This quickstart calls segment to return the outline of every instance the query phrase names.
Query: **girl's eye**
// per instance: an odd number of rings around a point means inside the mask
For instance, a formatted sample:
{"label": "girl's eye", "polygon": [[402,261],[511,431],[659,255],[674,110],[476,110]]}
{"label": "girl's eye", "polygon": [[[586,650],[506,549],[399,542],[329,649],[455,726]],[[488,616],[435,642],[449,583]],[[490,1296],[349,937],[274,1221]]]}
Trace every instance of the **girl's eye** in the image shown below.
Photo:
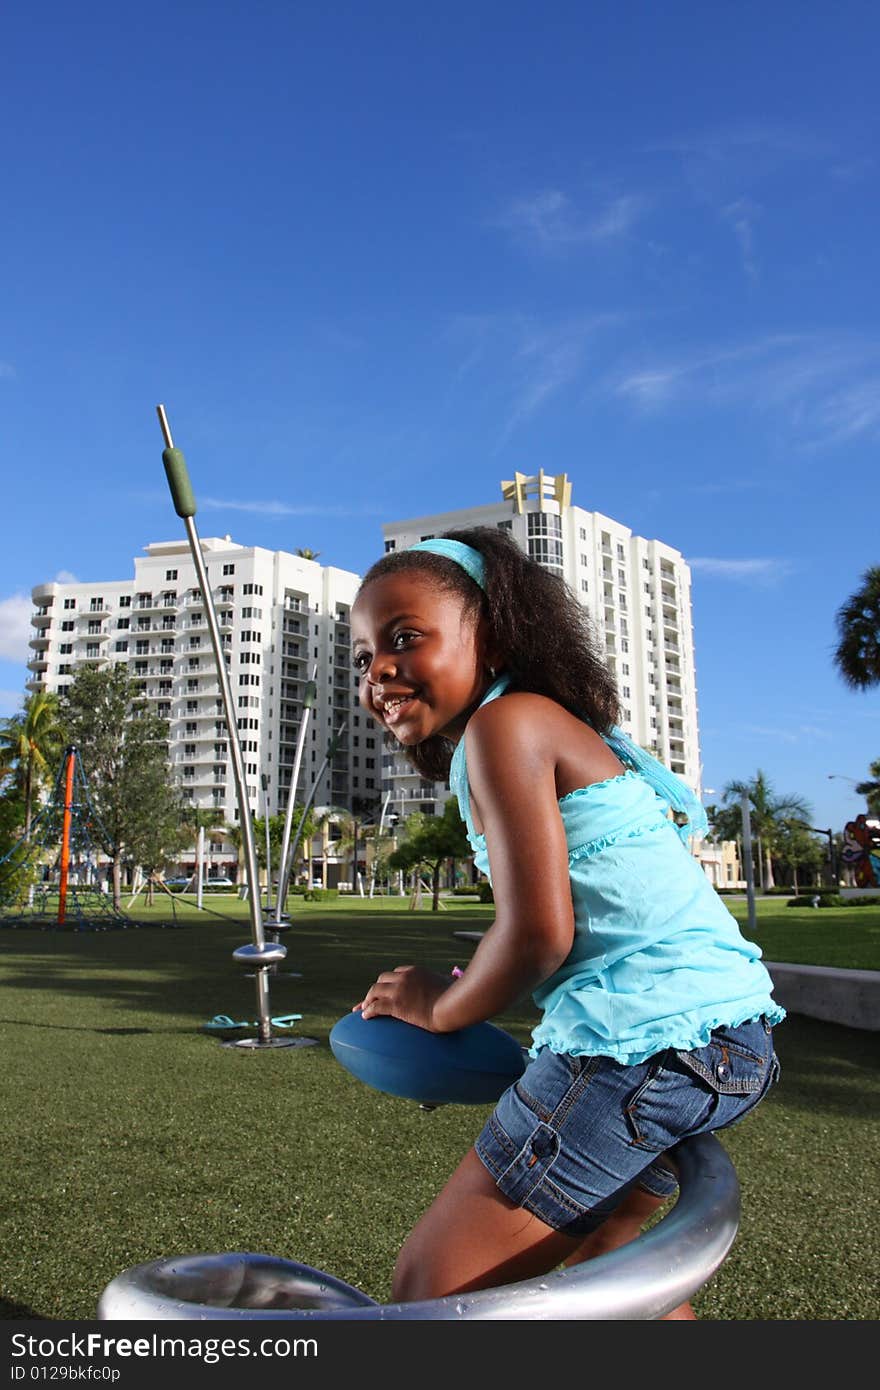
{"label": "girl's eye", "polygon": [[392,645],[396,650],[408,644],[409,641],[418,634],[408,630],[404,630],[395,634],[392,640]]}
{"label": "girl's eye", "polygon": [[353,656],[353,665],[355,670],[362,671],[369,663],[369,658],[365,652],[359,652]]}

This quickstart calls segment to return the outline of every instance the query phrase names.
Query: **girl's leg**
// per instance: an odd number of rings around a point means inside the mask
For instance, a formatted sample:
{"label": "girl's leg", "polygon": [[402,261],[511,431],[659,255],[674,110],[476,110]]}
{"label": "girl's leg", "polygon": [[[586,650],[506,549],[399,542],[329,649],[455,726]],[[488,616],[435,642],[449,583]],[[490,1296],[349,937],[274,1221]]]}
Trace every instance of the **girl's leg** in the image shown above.
{"label": "girl's leg", "polygon": [[[668,1199],[655,1196],[635,1186],[616,1210],[593,1233],[582,1239],[575,1251],[563,1259],[564,1266],[572,1266],[614,1250],[638,1237],[645,1223]],[[662,1320],[695,1320],[696,1316],[690,1303],[685,1302],[665,1315]]]}
{"label": "girl's leg", "polygon": [[391,1293],[395,1301],[416,1301],[516,1282],[551,1271],[576,1252],[582,1240],[560,1234],[531,1213],[515,1205],[499,1192],[493,1179],[472,1148],[432,1204],[416,1224],[399,1253]]}

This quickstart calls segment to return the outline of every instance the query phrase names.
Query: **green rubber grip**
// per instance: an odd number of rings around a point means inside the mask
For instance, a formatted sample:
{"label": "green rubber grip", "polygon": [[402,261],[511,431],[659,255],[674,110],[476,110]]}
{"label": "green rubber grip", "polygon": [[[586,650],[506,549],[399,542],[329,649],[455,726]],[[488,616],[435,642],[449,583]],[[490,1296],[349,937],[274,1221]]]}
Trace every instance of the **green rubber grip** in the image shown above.
{"label": "green rubber grip", "polygon": [[177,515],[183,519],[196,515],[196,504],[184,456],[181,450],[174,448],[165,448],[162,456],[168,482]]}
{"label": "green rubber grip", "polygon": [[327,745],[326,755],[328,759],[334,757],[347,731],[346,729],[342,729],[337,733],[332,736]]}
{"label": "green rubber grip", "polygon": [[317,689],[316,684],[312,681],[308,681],[303,699],[303,704],[304,708],[310,708],[313,704],[317,694]]}

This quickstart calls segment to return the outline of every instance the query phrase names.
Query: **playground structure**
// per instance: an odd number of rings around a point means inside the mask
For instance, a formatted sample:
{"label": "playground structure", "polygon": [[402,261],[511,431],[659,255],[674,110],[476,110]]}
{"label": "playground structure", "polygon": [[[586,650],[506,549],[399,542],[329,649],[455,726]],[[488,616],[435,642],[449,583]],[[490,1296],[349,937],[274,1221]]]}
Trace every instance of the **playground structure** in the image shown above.
{"label": "playground structure", "polygon": [[[267,941],[263,919],[254,828],[246,787],[244,763],[229,675],[224,656],[219,623],[195,521],[196,504],[184,456],[174,445],[164,406],[159,404],[157,413],[165,443],[163,462],[176,513],[183,519],[199,587],[204,599],[206,616],[225,716],[240,818],[246,879],[248,887],[247,899],[252,941],[233,951],[234,961],[252,971],[256,984],[257,1014],[257,1036],[226,1041],[225,1046],[246,1049],[288,1048],[314,1044],[314,1039],[278,1036],[274,1032],[269,996],[269,973],[286,958],[287,950],[277,937]],[[279,886],[279,910],[283,901]]]}
{"label": "playground structure", "polygon": [[76,746],[67,747],[50,796],[33,821],[28,837],[22,836],[0,862],[0,903],[8,899],[8,908],[0,919],[2,926],[48,930],[105,930],[136,925],[125,913],[115,907],[104,883],[99,858],[101,843],[107,840],[91,800],[87,778]]}
{"label": "playground structure", "polygon": [[679,1199],[666,1217],[631,1243],[589,1261],[533,1280],[427,1301],[381,1305],[357,1289],[311,1267],[270,1256],[248,1253],[196,1255],[157,1260],[135,1267],[116,1277],[103,1291],[97,1309],[98,1320],[233,1320],[237,1319],[370,1320],[658,1320],[696,1293],[722,1264],[736,1236],[741,1208],[736,1173],[720,1142],[708,1133],[684,1141],[668,1154],[679,1172]]}

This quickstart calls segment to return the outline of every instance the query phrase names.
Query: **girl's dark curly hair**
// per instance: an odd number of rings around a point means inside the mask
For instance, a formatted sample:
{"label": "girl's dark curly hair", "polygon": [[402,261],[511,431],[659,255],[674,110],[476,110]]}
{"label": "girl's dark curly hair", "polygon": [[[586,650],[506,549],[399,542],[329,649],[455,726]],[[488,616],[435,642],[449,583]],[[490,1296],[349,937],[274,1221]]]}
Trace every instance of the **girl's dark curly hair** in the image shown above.
{"label": "girl's dark curly hair", "polygon": [[[508,689],[547,695],[602,733],[619,719],[618,693],[595,638],[591,617],[563,580],[526,556],[506,529],[482,526],[445,532],[443,537],[460,541],[480,552],[485,563],[485,591],[454,561],[427,551],[407,550],[389,552],[373,565],[362,579],[361,589],[380,576],[410,570],[430,575],[439,586],[459,595],[474,618],[484,617],[502,659],[502,669],[511,677]],[[438,735],[404,751],[412,765],[426,779],[446,780],[454,745]],[[400,751],[400,744],[386,732],[386,744]]]}

